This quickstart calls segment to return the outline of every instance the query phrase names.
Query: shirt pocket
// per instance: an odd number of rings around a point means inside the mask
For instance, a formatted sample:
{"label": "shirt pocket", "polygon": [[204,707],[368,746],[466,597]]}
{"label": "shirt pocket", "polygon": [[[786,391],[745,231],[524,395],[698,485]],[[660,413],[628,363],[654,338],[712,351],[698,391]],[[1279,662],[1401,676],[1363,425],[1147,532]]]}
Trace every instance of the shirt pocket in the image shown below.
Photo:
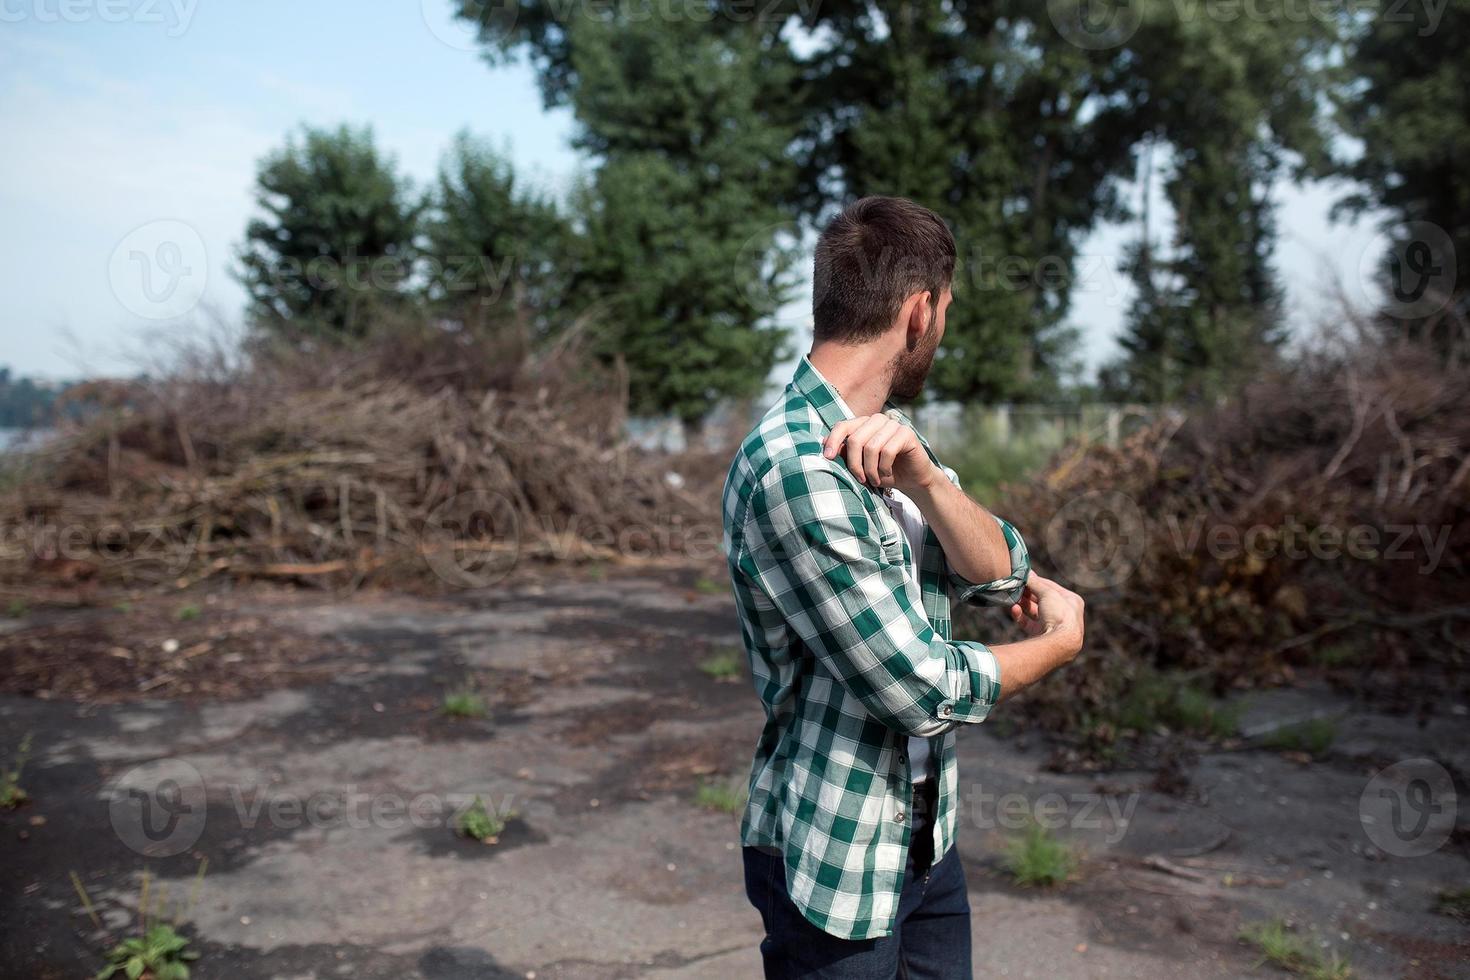
{"label": "shirt pocket", "polygon": [[905,565],[904,538],[902,529],[885,504],[879,501],[876,508],[875,521],[879,534],[879,543],[886,562],[899,565]]}

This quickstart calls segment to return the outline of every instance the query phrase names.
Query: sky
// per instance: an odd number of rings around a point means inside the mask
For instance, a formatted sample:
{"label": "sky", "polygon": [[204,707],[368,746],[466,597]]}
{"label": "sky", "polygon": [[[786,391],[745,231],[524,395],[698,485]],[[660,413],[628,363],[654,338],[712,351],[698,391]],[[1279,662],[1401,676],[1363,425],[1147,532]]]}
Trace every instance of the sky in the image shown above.
{"label": "sky", "polygon": [[[256,0],[250,3],[204,4],[194,0],[0,0],[0,200],[0,362],[18,373],[54,379],[129,373],[154,359],[170,337],[195,334],[241,320],[245,294],[230,273],[245,225],[254,212],[251,189],[257,162],[301,125],[372,124],[379,144],[420,187],[431,180],[452,135],[464,127],[504,147],[522,175],[553,193],[563,193],[585,163],[569,145],[574,123],[566,110],[545,110],[528,65],[489,67],[444,0],[377,2]],[[1335,280],[1357,296],[1380,243],[1372,221],[1333,226],[1327,212],[1344,187],[1278,187],[1280,238],[1276,261],[1286,284],[1292,325],[1303,329],[1329,312],[1328,289]],[[1083,244],[1071,319],[1081,332],[1083,362],[1092,369],[1112,356],[1130,292],[1117,264],[1135,227],[1101,227]],[[800,299],[778,314],[799,336],[810,322]]]}

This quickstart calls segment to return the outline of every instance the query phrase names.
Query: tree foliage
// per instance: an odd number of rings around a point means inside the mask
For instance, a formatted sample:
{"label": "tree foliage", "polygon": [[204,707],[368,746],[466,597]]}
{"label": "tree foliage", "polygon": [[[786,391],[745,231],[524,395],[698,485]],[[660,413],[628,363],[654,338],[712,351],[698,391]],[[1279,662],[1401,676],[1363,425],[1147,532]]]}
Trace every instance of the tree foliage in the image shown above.
{"label": "tree foliage", "polygon": [[1337,98],[1338,118],[1344,130],[1362,143],[1357,157],[1339,162],[1339,171],[1359,184],[1358,190],[1342,202],[1343,213],[1360,214],[1379,208],[1387,210],[1390,249],[1383,259],[1389,306],[1401,326],[1430,326],[1448,309],[1453,330],[1436,332],[1437,339],[1463,338],[1470,313],[1465,298],[1470,289],[1470,176],[1465,165],[1470,156],[1470,63],[1470,0],[1450,0],[1438,5],[1375,4],[1354,36],[1350,52],[1351,76]]}
{"label": "tree foliage", "polygon": [[266,334],[297,342],[305,337],[348,338],[366,335],[376,309],[404,301],[410,288],[419,223],[425,204],[397,171],[394,161],[378,151],[370,128],[356,129],[343,124],[335,129],[305,128],[259,163],[254,197],[262,215],[248,222],[237,273],[248,293],[254,325]]}
{"label": "tree foliage", "polygon": [[[1203,391],[1279,337],[1280,288],[1269,266],[1275,227],[1269,189],[1288,153],[1299,171],[1318,169],[1323,155],[1319,114],[1325,59],[1339,24],[1301,13],[1286,0],[1269,0],[1234,18],[1162,0],[1133,4],[1124,31],[1088,34],[1087,10],[1055,2],[917,0],[882,6],[856,0],[769,3],[697,2],[640,19],[635,49],[657,35],[680,47],[691,24],[728,47],[753,43],[767,66],[729,111],[705,73],[738,74],[741,61],[708,63],[682,94],[633,58],[612,74],[591,69],[617,57],[598,50],[624,44],[624,32],[585,30],[584,24],[625,25],[644,4],[572,5],[526,0],[511,23],[483,0],[462,0],[461,15],[479,22],[491,59],[529,52],[549,102],[574,106],[595,152],[646,153],[677,160],[716,117],[747,126],[739,106],[783,107],[794,134],[783,150],[799,165],[800,180],[775,200],[808,223],[819,222],[843,201],[874,192],[907,196],[936,208],[952,223],[961,253],[951,325],[933,379],[938,394],[964,399],[1021,399],[1051,394],[1068,366],[1075,338],[1064,326],[1079,272],[1079,245],[1099,222],[1127,217],[1118,189],[1134,176],[1140,146],[1158,144],[1172,148],[1165,192],[1176,212],[1178,233],[1165,258],[1156,249],[1146,269],[1162,279],[1150,288],[1169,309],[1169,342],[1184,352],[1170,389]],[[1115,377],[1147,373],[1148,337],[1141,335]]]}
{"label": "tree foliage", "polygon": [[[1227,20],[1187,16],[1171,3],[1148,7],[1130,44],[1139,54],[1132,98],[1142,143],[1161,157],[1163,192],[1175,220],[1172,241],[1165,246],[1155,241],[1146,222],[1129,256],[1128,269],[1137,290],[1121,340],[1124,355],[1103,373],[1104,388],[1112,394],[1157,401],[1189,400],[1233,390],[1268,361],[1284,337],[1283,287],[1271,263],[1277,236],[1272,190],[1288,168],[1298,175],[1322,172],[1326,165],[1326,129],[1318,106],[1333,77],[1323,66],[1341,25],[1331,19],[1296,15],[1287,3],[1256,4],[1253,15]],[[1152,192],[1151,177],[1142,183],[1145,198]]]}
{"label": "tree foliage", "polygon": [[[578,80],[576,87],[546,84],[570,105],[578,121],[576,144],[593,155],[598,167],[575,198],[575,219],[582,236],[576,251],[575,293],[584,305],[595,305],[595,349],[626,366],[634,411],[671,413],[693,423],[722,399],[753,394],[763,385],[779,352],[783,335],[769,320],[789,294],[791,212],[780,204],[791,196],[796,173],[786,154],[795,132],[786,103],[764,97],[790,73],[784,53],[747,34],[713,33],[696,21],[644,16],[633,4],[604,17],[584,11],[556,27],[564,43],[566,72]],[[517,23],[534,32],[536,10],[526,10]]]}
{"label": "tree foliage", "polygon": [[553,331],[567,301],[572,274],[573,233],[568,218],[544,192],[523,186],[506,155],[463,131],[457,135],[442,160],[429,211],[424,222],[425,295],[434,310],[468,329],[483,330],[510,327],[528,343]]}

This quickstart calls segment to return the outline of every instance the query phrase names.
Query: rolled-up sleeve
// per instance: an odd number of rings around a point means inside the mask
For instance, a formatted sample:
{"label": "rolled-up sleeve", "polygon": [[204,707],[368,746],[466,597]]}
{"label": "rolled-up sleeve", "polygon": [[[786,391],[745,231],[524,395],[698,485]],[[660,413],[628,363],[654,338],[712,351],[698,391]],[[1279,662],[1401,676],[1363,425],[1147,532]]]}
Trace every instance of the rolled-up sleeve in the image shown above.
{"label": "rolled-up sleeve", "polygon": [[884,549],[860,490],[822,457],[799,456],[782,462],[767,474],[753,494],[743,533],[742,569],[758,581],[789,626],[819,661],[881,724],[908,735],[934,736],[961,724],[983,721],[1000,696],[999,665],[988,647],[973,641],[947,642],[933,630],[923,610],[922,597],[901,560],[893,560]]}
{"label": "rolled-up sleeve", "polygon": [[[977,605],[1008,606],[1019,601],[1030,573],[1029,553],[1022,535],[1010,522],[992,514],[1002,532],[1009,552],[1011,571],[1007,576],[989,582],[975,583],[956,572],[946,564],[949,588],[953,602]],[[946,466],[940,469],[958,487],[960,482],[954,470]]]}

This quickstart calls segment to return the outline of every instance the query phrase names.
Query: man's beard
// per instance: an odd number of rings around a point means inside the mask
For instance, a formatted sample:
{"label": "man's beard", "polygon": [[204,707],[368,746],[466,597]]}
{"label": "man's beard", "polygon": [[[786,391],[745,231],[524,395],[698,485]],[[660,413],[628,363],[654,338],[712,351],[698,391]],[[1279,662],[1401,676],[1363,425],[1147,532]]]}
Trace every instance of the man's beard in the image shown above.
{"label": "man's beard", "polygon": [[912,401],[920,395],[932,366],[939,342],[938,334],[932,327],[913,349],[902,352],[894,358],[890,394],[892,398],[902,401]]}

